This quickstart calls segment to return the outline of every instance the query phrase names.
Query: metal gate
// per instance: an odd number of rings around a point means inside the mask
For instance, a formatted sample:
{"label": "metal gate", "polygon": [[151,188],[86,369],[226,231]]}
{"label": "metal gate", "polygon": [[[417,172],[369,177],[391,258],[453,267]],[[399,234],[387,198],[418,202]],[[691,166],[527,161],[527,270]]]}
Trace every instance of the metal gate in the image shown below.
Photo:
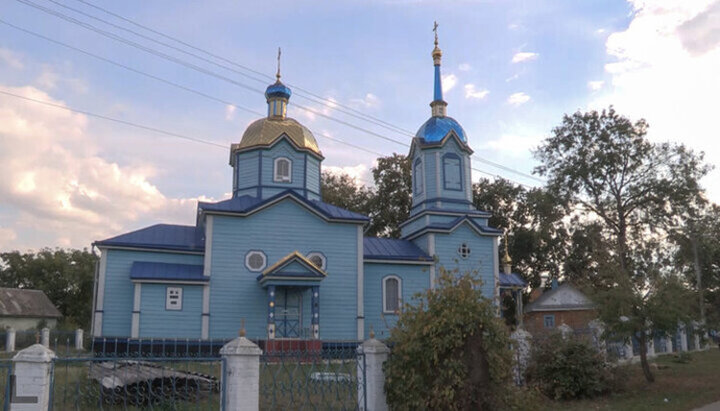
{"label": "metal gate", "polygon": [[12,361],[8,360],[6,361],[0,361],[0,388],[2,391],[0,394],[0,402],[2,405],[4,411],[8,411],[12,394]]}

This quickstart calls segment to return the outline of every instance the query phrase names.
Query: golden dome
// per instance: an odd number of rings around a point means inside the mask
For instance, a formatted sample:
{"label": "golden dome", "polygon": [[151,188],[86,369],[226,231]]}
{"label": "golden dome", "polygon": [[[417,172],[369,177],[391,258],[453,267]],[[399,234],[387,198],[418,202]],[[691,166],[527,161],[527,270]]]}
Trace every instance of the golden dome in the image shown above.
{"label": "golden dome", "polygon": [[270,147],[280,138],[285,134],[298,149],[310,151],[320,157],[322,157],[322,153],[319,149],[317,142],[312,133],[305,127],[295,120],[287,117],[281,118],[262,118],[250,124],[245,131],[240,142],[231,146],[231,154],[237,151],[257,147]]}

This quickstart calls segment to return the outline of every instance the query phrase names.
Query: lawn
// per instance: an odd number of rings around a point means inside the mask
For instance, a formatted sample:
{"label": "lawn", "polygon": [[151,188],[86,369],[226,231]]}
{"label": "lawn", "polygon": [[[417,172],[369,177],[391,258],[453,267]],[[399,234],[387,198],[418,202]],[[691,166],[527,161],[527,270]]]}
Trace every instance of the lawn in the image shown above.
{"label": "lawn", "polygon": [[690,410],[720,400],[720,350],[714,345],[710,350],[690,353],[692,361],[684,364],[675,362],[673,355],[662,355],[652,362],[658,365],[659,369],[652,368],[656,381],[650,384],[645,381],[639,364],[627,365],[629,373],[627,384],[624,392],[590,400],[562,402],[547,401],[541,409],[551,410]]}

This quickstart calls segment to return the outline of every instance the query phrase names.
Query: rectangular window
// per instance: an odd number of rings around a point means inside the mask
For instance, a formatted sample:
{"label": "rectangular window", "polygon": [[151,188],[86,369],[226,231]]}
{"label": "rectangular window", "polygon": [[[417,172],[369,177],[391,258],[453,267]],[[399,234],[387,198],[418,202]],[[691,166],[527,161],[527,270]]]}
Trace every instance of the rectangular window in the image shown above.
{"label": "rectangular window", "polygon": [[182,287],[167,287],[166,292],[166,310],[182,310]]}
{"label": "rectangular window", "polygon": [[444,188],[447,190],[455,190],[457,191],[462,190],[462,183],[461,162],[460,158],[454,157],[449,155],[443,158],[444,184]]}
{"label": "rectangular window", "polygon": [[553,315],[545,315],[544,318],[544,327],[547,328],[554,328],[555,326],[555,316]]}

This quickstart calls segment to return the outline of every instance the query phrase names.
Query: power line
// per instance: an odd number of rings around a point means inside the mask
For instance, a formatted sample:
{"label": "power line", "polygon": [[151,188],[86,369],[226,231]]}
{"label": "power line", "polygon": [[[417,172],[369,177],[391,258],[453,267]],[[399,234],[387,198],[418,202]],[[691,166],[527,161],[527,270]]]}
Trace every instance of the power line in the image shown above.
{"label": "power line", "polygon": [[[200,72],[231,83],[258,93],[265,94],[260,90],[256,89],[195,65],[176,58],[159,51],[147,47],[112,33],[103,30],[84,22],[54,10],[43,7],[28,0],[16,0],[16,1],[35,8],[52,15],[95,32],[104,36],[137,48],[146,52],[168,60]],[[409,147],[409,144],[400,141],[363,128],[354,124],[338,119],[304,106],[298,104],[294,104],[296,107],[322,117],[371,135],[402,146]],[[544,180],[493,161],[474,155],[473,157],[478,161],[508,172],[513,173],[538,182],[544,183]],[[153,41],[158,42],[151,38],[82,12],[78,12],[110,25],[117,27]],[[159,43],[193,56],[199,59],[218,66],[237,72],[224,66],[166,44],[159,41]],[[76,9],[61,5],[62,6],[74,10]],[[48,0],[57,4],[54,0]]]}

